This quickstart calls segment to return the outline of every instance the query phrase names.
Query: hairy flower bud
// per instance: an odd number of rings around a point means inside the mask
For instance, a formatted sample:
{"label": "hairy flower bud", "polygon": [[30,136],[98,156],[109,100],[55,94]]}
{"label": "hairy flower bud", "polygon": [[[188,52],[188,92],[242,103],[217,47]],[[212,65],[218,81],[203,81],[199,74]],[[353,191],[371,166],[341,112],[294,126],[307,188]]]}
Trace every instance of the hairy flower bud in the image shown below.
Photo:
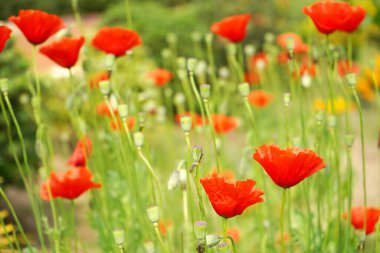
{"label": "hairy flower bud", "polygon": [[210,93],[211,87],[209,84],[202,84],[200,87],[200,94],[203,99],[208,99],[210,97]]}
{"label": "hairy flower bud", "polygon": [[122,229],[115,229],[114,231],[113,229],[113,234],[114,240],[116,244],[116,245],[121,246],[123,246],[125,239],[125,231]]}
{"label": "hairy flower bud", "polygon": [[190,116],[185,115],[180,118],[180,122],[182,130],[185,132],[190,132],[190,131],[192,127],[192,117]]}
{"label": "hairy flower bud", "polygon": [[152,206],[146,209],[147,213],[149,219],[155,226],[159,224],[158,223],[160,216],[159,207],[157,206]]}
{"label": "hairy flower bud", "polygon": [[110,94],[111,90],[111,85],[109,81],[107,80],[103,80],[99,82],[99,85],[101,93],[105,96],[108,96]]}
{"label": "hairy flower bud", "polygon": [[239,84],[238,89],[241,95],[241,96],[246,97],[248,96],[250,91],[249,86],[250,85],[247,82]]}
{"label": "hairy flower bud", "polygon": [[137,148],[138,147],[142,147],[144,143],[144,136],[142,132],[135,132],[133,136],[134,138],[134,142]]}
{"label": "hairy flower bud", "polygon": [[128,116],[128,105],[126,104],[122,104],[118,106],[118,112],[120,117],[123,118],[127,118]]}
{"label": "hairy flower bud", "polygon": [[206,221],[196,221],[194,225],[194,229],[195,235],[198,240],[202,240],[205,236],[206,235],[207,225],[208,225]]}

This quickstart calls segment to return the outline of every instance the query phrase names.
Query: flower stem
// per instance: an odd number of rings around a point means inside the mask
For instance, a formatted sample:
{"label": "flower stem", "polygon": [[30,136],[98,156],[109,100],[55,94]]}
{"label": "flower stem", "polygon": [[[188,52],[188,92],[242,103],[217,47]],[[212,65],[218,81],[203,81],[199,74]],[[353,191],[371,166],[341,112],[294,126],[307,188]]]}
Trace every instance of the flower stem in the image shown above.
{"label": "flower stem", "polygon": [[221,172],[220,163],[219,154],[216,143],[216,136],[214,127],[214,124],[212,120],[210,111],[208,99],[203,99],[205,109],[207,118],[209,123],[210,130],[212,139],[212,143],[215,155],[216,164],[217,168],[217,172],[219,173]]}
{"label": "flower stem", "polygon": [[71,3],[73,11],[76,21],[78,27],[81,34],[83,35],[84,33],[83,23],[81,17],[79,10],[78,4],[78,0],[71,0]]}
{"label": "flower stem", "polygon": [[281,252],[284,253],[286,252],[285,242],[284,235],[284,214],[286,198],[286,188],[283,188],[282,198],[281,211],[280,226],[281,244]]}
{"label": "flower stem", "polygon": [[169,253],[168,252],[162,239],[162,237],[159,230],[158,225],[157,223],[154,227],[155,231],[161,247],[163,252],[165,253]]}
{"label": "flower stem", "polygon": [[[352,87],[353,96],[354,96],[358,108],[360,123],[360,127],[361,147],[362,169],[362,177],[363,177],[362,181],[363,187],[363,200],[364,210],[366,210],[367,206],[367,199],[366,178],[366,168],[365,153],[364,132],[363,114],[361,105],[360,100],[357,93],[355,89],[355,87]],[[365,214],[364,216],[364,227],[364,231],[366,231],[367,222],[366,220],[367,218]]]}

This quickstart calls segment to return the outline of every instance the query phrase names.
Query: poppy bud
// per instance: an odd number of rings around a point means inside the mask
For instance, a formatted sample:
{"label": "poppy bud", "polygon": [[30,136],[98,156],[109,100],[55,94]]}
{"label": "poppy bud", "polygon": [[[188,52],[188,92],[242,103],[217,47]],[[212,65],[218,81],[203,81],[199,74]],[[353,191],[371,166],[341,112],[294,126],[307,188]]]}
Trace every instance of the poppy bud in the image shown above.
{"label": "poppy bud", "polygon": [[198,240],[202,240],[205,236],[207,227],[207,222],[205,221],[196,221],[194,225],[194,229],[195,235]]}
{"label": "poppy bud", "polygon": [[144,136],[142,132],[135,132],[134,135],[134,141],[137,148],[141,148],[143,146],[144,142]]}
{"label": "poppy bud", "polygon": [[349,73],[348,75],[347,73],[345,77],[347,82],[350,87],[354,87],[356,84],[356,77],[355,73]]}
{"label": "poppy bud", "polygon": [[202,37],[201,33],[197,32],[193,32],[191,36],[193,41],[197,43],[199,43],[201,41]]}
{"label": "poppy bud", "polygon": [[146,209],[146,211],[149,219],[153,224],[155,226],[159,225],[158,224],[158,223],[160,216],[159,207],[157,206],[152,206]]}
{"label": "poppy bud", "polygon": [[122,104],[118,106],[118,113],[120,117],[124,119],[125,118],[127,118],[128,114],[128,105],[124,104]]}
{"label": "poppy bud", "polygon": [[201,146],[197,146],[197,145],[193,147],[192,154],[194,162],[200,163],[203,156],[203,148]]}
{"label": "poppy bud", "polygon": [[177,67],[181,69],[186,69],[186,59],[183,57],[179,57],[176,59],[177,65]]}
{"label": "poppy bud", "polygon": [[306,73],[303,75],[302,75],[301,79],[301,83],[304,88],[308,88],[310,87],[312,82],[312,78],[311,78],[310,74]]}
{"label": "poppy bud", "polygon": [[164,48],[161,52],[161,53],[162,58],[166,59],[164,58],[170,58],[171,57],[171,53],[170,49],[166,48]]}
{"label": "poppy bud", "polygon": [[3,93],[7,93],[9,88],[8,81],[8,79],[6,78],[1,78],[0,81],[0,88]]}
{"label": "poppy bud", "polygon": [[186,116],[182,116],[180,120],[182,130],[185,132],[190,132],[190,131],[192,127],[192,117],[185,115]]}
{"label": "poppy bud", "polygon": [[297,147],[301,147],[301,138],[297,136],[295,138],[294,136],[291,140],[292,146]]}
{"label": "poppy bud", "polygon": [[266,33],[264,36],[264,39],[266,43],[273,43],[275,41],[275,37],[273,33],[268,33],[270,32]]}
{"label": "poppy bud", "polygon": [[255,52],[256,50],[254,45],[250,44],[246,45],[244,48],[244,52],[247,57],[248,57],[252,56]]}
{"label": "poppy bud", "polygon": [[185,81],[187,78],[187,71],[183,69],[179,69],[177,72],[177,74],[178,78],[182,81]]}
{"label": "poppy bud", "polygon": [[246,83],[243,83],[239,84],[238,89],[241,95],[241,96],[246,97],[248,96],[250,91],[249,86],[249,84],[245,82]]}
{"label": "poppy bud", "polygon": [[166,40],[169,45],[173,45],[177,43],[178,40],[176,34],[172,33],[168,33],[166,37]]}
{"label": "poppy bud", "polygon": [[291,94],[288,92],[284,93],[283,96],[284,106],[287,107],[290,105],[291,98]]}
{"label": "poppy bud", "polygon": [[348,148],[352,148],[354,141],[354,137],[355,139],[354,135],[350,134],[347,134],[345,137],[345,141],[346,145]]}
{"label": "poppy bud", "polygon": [[108,71],[112,71],[112,69],[114,65],[115,60],[115,56],[112,54],[108,54],[107,53],[105,62],[106,68]]}
{"label": "poppy bud", "polygon": [[230,76],[230,72],[228,68],[226,67],[223,67],[219,68],[219,69],[218,73],[221,78],[226,79]]}
{"label": "poppy bud", "polygon": [[210,97],[210,92],[211,86],[208,84],[202,84],[200,87],[200,94],[203,99],[206,100]]}
{"label": "poppy bud", "polygon": [[207,235],[206,238],[206,243],[209,248],[211,248],[217,245],[218,245],[221,240],[221,237],[220,236],[215,234],[210,234],[212,235]]}
{"label": "poppy bud", "polygon": [[174,97],[174,104],[178,106],[181,105],[183,105],[185,101],[185,99],[186,99],[184,94],[181,92],[179,92],[175,94]]}
{"label": "poppy bud", "polygon": [[207,69],[207,64],[204,60],[200,60],[197,64],[195,72],[198,75],[204,75],[206,73]]}
{"label": "poppy bud", "polygon": [[197,62],[197,59],[193,58],[191,58],[187,60],[187,68],[189,72],[194,72]]}
{"label": "poppy bud", "polygon": [[178,186],[179,182],[179,172],[180,171],[176,170],[170,175],[170,177],[168,181],[168,185],[167,183],[168,190],[173,190]]}
{"label": "poppy bud", "polygon": [[211,33],[207,33],[205,37],[205,40],[207,45],[211,45],[211,44],[213,40],[213,34]]}
{"label": "poppy bud", "polygon": [[336,125],[336,117],[333,115],[329,115],[328,120],[327,118],[328,125],[330,128],[334,128]]}
{"label": "poppy bud", "polygon": [[221,252],[226,253],[230,252],[229,249],[229,247],[227,243],[223,241],[219,243],[216,247],[218,252]]}
{"label": "poppy bud", "polygon": [[125,239],[125,231],[122,229],[115,229],[114,231],[113,229],[113,234],[114,240],[117,246],[122,247],[124,243]]}
{"label": "poppy bud", "polygon": [[154,243],[151,241],[145,241],[144,244],[145,252],[148,253],[153,253],[155,252]]}
{"label": "poppy bud", "polygon": [[101,93],[105,96],[108,96],[110,94],[111,90],[111,85],[109,81],[107,80],[103,80],[99,82],[99,85]]}

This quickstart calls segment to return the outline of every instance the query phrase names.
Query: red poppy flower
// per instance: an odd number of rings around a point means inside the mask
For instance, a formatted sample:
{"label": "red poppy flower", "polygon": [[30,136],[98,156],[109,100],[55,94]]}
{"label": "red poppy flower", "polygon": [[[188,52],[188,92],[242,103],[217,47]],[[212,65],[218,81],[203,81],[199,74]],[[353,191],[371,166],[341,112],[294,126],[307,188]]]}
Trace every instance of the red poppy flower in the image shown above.
{"label": "red poppy flower", "polygon": [[254,85],[256,84],[260,84],[260,75],[256,70],[252,70],[252,71],[245,73],[245,76],[244,77],[246,82],[247,82]]}
{"label": "red poppy flower", "polygon": [[302,63],[302,65],[301,65],[299,70],[300,74],[301,77],[305,75],[310,75],[308,76],[315,77],[316,75],[316,65],[314,64]]}
{"label": "red poppy flower", "polygon": [[21,31],[29,42],[34,45],[38,45],[43,43],[50,37],[64,27],[64,23],[58,16],[51,14],[38,10],[20,10],[18,16],[13,16],[8,19],[15,24]]}
{"label": "red poppy flower", "polygon": [[294,33],[283,33],[277,37],[277,42],[283,49],[288,50],[288,48],[287,44],[289,39],[292,39],[294,43],[294,53],[307,53],[309,49],[308,45],[304,44],[301,38],[301,37]]}
{"label": "red poppy flower", "polygon": [[243,15],[238,15],[232,16],[225,18],[219,22],[214,23],[211,27],[211,31],[216,34],[235,43],[240,42],[245,39],[248,24],[251,18],[251,14],[241,14]]}
{"label": "red poppy flower", "polygon": [[366,216],[366,235],[370,234],[374,232],[376,228],[376,224],[379,220],[380,216],[380,209],[376,208],[367,207],[366,212],[364,208],[365,207],[353,207],[351,210],[351,223],[357,231],[358,230],[363,230],[364,228],[364,212]]}
{"label": "red poppy flower", "polygon": [[181,124],[181,118],[184,116],[190,116],[192,119],[192,126],[193,128],[197,126],[202,126],[203,121],[201,116],[196,113],[188,112],[184,112],[186,113],[178,114],[175,116],[175,120],[177,124]]}
{"label": "red poppy flower", "polygon": [[160,87],[165,85],[172,80],[173,76],[173,74],[169,71],[165,69],[159,68],[156,69],[151,71],[150,70],[147,74],[146,72],[146,77],[154,82],[155,85]]}
{"label": "red poppy flower", "polygon": [[284,52],[280,52],[277,57],[277,62],[280,64],[287,64],[289,62],[290,58],[289,53],[286,51],[282,51]]}
{"label": "red poppy flower", "polygon": [[90,170],[86,167],[74,167],[62,173],[52,172],[47,183],[43,183],[41,188],[40,195],[43,200],[50,200],[49,189],[50,189],[51,196],[53,199],[58,198],[63,198],[72,200],[77,198],[87,191],[93,188],[101,188],[101,184],[92,182],[91,180],[93,176]]}
{"label": "red poppy flower", "polygon": [[41,47],[39,51],[43,54],[62,67],[67,68],[71,68],[77,63],[80,50],[83,45],[85,41],[85,37],[81,37],[76,39],[74,38],[64,38],[58,41],[56,41],[46,46]]}
{"label": "red poppy flower", "polygon": [[[117,130],[123,129],[123,122],[119,119],[116,121],[111,121],[110,126],[111,124],[111,128],[115,131],[119,131]],[[132,130],[135,124],[135,118],[131,117],[130,116],[127,120],[128,129]]]}
{"label": "red poppy flower", "polygon": [[345,2],[332,1],[328,0],[328,1],[317,2],[303,9],[304,13],[310,17],[319,31],[324,34],[330,34],[338,30],[346,32],[354,32],[363,20],[365,16],[365,10],[360,7],[354,7],[349,4]]}
{"label": "red poppy flower", "polygon": [[120,27],[107,27],[99,30],[96,34],[92,41],[92,46],[108,54],[112,54],[116,57],[123,56],[129,50],[141,44],[142,44],[142,40],[137,32],[129,29],[125,29]]}
{"label": "red poppy flower", "polygon": [[304,13],[310,17],[319,31],[324,34],[330,34],[334,32],[345,23],[350,19],[351,13],[351,7],[348,3],[344,2],[328,1],[324,1],[320,2],[316,2],[310,6],[303,8]]}
{"label": "red poppy flower", "polygon": [[267,55],[263,52],[260,52],[253,55],[250,60],[251,67],[254,69],[261,70],[265,69],[269,63]]}
{"label": "red poppy flower", "polygon": [[254,91],[253,91],[249,94],[248,99],[251,104],[256,107],[262,108],[266,106],[272,101],[273,101],[273,96],[270,94],[262,90],[256,90]]}
{"label": "red poppy flower", "polygon": [[229,117],[221,114],[216,114],[212,115],[213,126],[215,131],[218,133],[227,133],[235,129],[238,125],[237,119],[233,117]]}
{"label": "red poppy flower", "polygon": [[281,187],[286,188],[292,187],[311,175],[324,168],[325,168],[325,163],[320,157],[311,150],[307,149],[293,148],[281,149],[277,146],[264,144],[256,149],[256,151],[253,156],[254,160],[260,163],[267,173],[276,184]]}
{"label": "red poppy flower", "polygon": [[104,81],[109,80],[109,76],[108,72],[100,72],[96,74],[92,76],[92,77],[89,82],[90,86],[90,88],[97,88],[99,87],[99,83],[102,81]]}
{"label": "red poppy flower", "polygon": [[2,52],[4,47],[6,43],[10,37],[12,30],[11,31],[8,27],[4,26],[0,26],[0,53]]}
{"label": "red poppy flower", "polygon": [[[112,115],[106,102],[104,101],[103,101],[97,105],[96,110],[98,115],[103,116],[111,117]],[[113,112],[115,116],[118,115],[118,111],[116,107],[115,109],[114,107]]]}
{"label": "red poppy flower", "polygon": [[359,6],[357,7],[351,6],[351,15],[349,20],[343,24],[340,28],[341,31],[345,31],[346,32],[351,33],[355,31],[364,19],[366,15],[366,11],[361,7]]}
{"label": "red poppy flower", "polygon": [[92,152],[92,143],[90,139],[86,136],[83,136],[78,142],[75,148],[75,149],[67,163],[67,165],[78,166],[86,166],[87,159],[88,159]]}
{"label": "red poppy flower", "polygon": [[259,203],[264,201],[260,196],[264,194],[262,190],[254,187],[256,183],[254,180],[249,179],[242,181],[230,182],[223,177],[216,174],[212,174],[212,176],[201,179],[200,181],[216,213],[222,217],[229,218],[242,214],[245,209],[252,205]]}
{"label": "red poppy flower", "polygon": [[339,60],[337,66],[337,70],[340,76],[343,77],[348,74],[351,73],[353,73],[358,74],[360,71],[359,67],[356,64],[352,63],[351,64],[349,60]]}

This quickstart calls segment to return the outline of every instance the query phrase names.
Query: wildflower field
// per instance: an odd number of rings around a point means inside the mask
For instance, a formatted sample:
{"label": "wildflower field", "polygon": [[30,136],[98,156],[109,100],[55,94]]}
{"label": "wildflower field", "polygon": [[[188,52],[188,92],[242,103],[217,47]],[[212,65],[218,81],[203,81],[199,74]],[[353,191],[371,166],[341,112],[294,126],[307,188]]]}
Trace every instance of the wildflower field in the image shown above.
{"label": "wildflower field", "polygon": [[341,1],[239,0],[228,2],[216,0],[125,0],[103,1],[72,0],[42,1],[5,1],[0,4],[0,155],[0,252],[49,253],[111,252],[152,253],[228,252],[235,253],[327,253],[380,252],[380,47],[380,2],[375,0]]}

